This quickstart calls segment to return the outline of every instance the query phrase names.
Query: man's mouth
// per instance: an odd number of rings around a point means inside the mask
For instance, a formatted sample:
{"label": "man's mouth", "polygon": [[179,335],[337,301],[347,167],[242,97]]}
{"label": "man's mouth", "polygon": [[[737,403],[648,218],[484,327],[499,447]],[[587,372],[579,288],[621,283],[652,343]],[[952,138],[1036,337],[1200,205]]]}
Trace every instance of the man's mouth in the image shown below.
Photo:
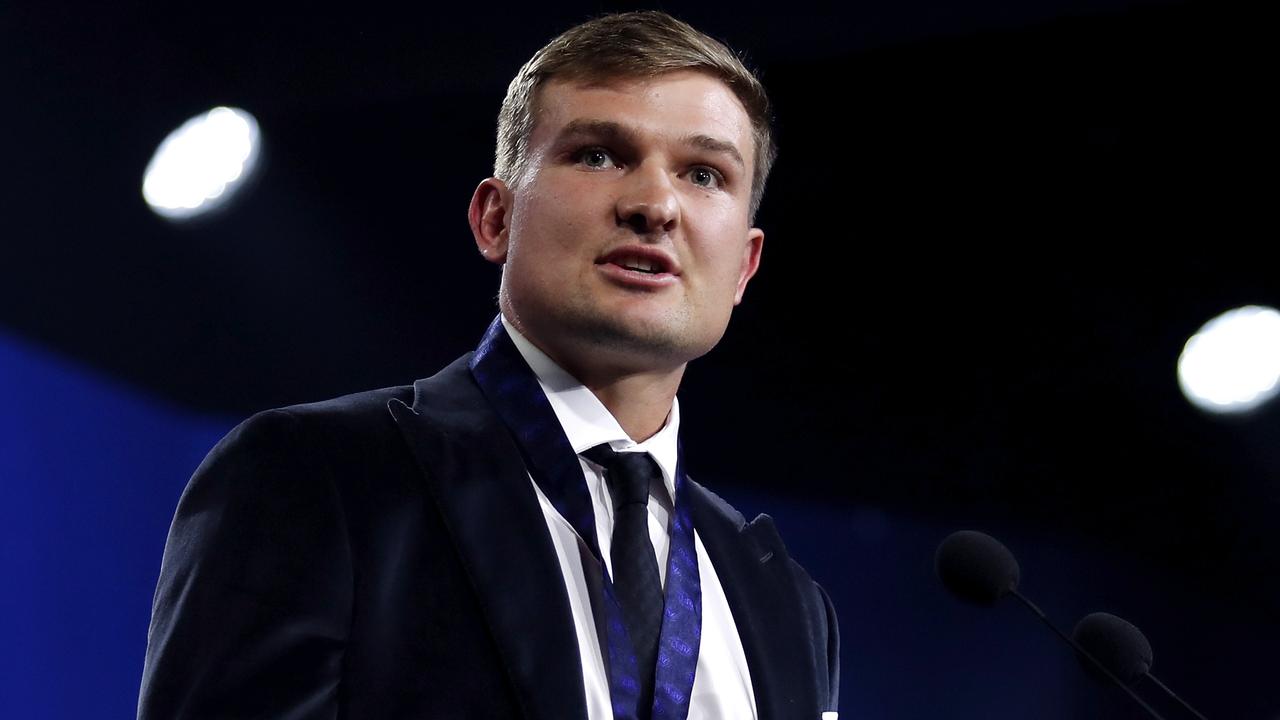
{"label": "man's mouth", "polygon": [[680,275],[679,270],[674,261],[661,250],[635,246],[616,249],[598,260],[597,264],[610,264],[626,270],[651,275]]}

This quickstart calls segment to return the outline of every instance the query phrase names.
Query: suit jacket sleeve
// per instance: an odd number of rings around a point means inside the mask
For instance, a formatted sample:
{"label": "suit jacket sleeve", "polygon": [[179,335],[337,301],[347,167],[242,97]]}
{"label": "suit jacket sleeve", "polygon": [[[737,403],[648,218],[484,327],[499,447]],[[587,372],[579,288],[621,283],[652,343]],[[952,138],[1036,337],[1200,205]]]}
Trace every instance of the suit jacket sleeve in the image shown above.
{"label": "suit jacket sleeve", "polygon": [[812,659],[817,685],[817,700],[821,711],[838,711],[840,675],[840,648],[838,623],[834,607],[826,591],[810,577],[807,573],[794,559],[790,559],[800,593],[809,634],[809,645],[812,649]]}
{"label": "suit jacket sleeve", "polygon": [[815,583],[815,587],[820,595],[823,603],[825,614],[826,642],[829,699],[828,710],[837,711],[838,707],[840,684],[840,648],[838,623],[834,607],[826,591],[819,585]]}
{"label": "suit jacket sleeve", "polygon": [[180,500],[167,541],[154,602],[138,712],[139,719],[225,717],[294,720],[337,717],[341,674],[352,606],[353,572],[347,529],[337,491],[323,459],[323,444],[308,441],[298,420],[287,411],[265,411],[242,423],[217,445],[194,474]]}

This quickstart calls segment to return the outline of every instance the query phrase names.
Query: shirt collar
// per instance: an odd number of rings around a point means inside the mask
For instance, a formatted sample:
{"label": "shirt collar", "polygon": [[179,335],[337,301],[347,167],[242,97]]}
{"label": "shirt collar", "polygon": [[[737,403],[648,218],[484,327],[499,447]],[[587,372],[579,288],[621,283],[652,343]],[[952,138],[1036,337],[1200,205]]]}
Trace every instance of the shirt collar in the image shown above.
{"label": "shirt collar", "polygon": [[678,454],[679,398],[673,398],[672,407],[665,424],[656,434],[639,444],[632,440],[604,405],[594,394],[520,333],[505,317],[500,316],[504,327],[523,358],[533,371],[575,453],[579,453],[606,442],[616,451],[643,451],[651,454],[661,469],[669,498],[674,499],[674,478]]}

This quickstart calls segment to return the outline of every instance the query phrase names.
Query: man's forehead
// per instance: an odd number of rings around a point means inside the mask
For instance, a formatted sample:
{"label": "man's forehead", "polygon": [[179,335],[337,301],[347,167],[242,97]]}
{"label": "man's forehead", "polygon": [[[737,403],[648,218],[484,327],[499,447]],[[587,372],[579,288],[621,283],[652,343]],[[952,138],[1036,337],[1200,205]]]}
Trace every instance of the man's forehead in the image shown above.
{"label": "man's forehead", "polygon": [[615,127],[639,134],[659,134],[687,144],[690,139],[698,139],[697,144],[713,149],[714,141],[731,144],[743,155],[750,155],[752,143],[751,122],[740,100],[724,82],[712,75],[697,71],[676,71],[649,77],[627,77],[594,79],[571,79],[551,78],[540,86],[535,102],[535,123],[532,140],[535,145],[553,141],[567,131],[579,134]]}

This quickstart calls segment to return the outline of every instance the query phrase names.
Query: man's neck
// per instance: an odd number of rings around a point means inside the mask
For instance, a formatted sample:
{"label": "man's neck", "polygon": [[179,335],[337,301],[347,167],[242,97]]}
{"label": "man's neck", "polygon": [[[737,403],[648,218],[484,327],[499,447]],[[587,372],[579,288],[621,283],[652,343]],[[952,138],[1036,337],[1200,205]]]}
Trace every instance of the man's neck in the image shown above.
{"label": "man's neck", "polygon": [[685,369],[686,363],[675,364],[669,367],[635,367],[635,355],[623,355],[610,361],[610,352],[596,348],[586,348],[581,352],[568,352],[549,347],[515,324],[510,327],[595,395],[633,441],[643,442],[659,432],[665,425]]}
{"label": "man's neck", "polygon": [[656,434],[666,423],[683,371],[683,366],[675,373],[641,373],[589,380],[569,369],[605,406],[632,440],[642,442]]}
{"label": "man's neck", "polygon": [[[606,363],[606,353],[596,353],[573,355],[557,354],[545,348],[539,348],[597,397],[631,439],[637,442],[643,442],[661,430],[667,419],[686,366],[682,364],[670,368],[642,369]],[[581,357],[588,357],[590,362],[574,362]]]}

